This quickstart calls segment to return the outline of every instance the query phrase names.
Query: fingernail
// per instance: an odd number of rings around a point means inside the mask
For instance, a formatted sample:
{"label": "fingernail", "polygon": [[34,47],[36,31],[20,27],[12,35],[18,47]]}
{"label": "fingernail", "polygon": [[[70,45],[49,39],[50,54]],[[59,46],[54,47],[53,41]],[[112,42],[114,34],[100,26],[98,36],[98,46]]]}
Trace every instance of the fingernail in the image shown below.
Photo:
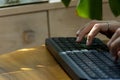
{"label": "fingernail", "polygon": [[87,39],[86,43],[87,47],[89,44],[90,46],[89,39]]}
{"label": "fingernail", "polygon": [[77,36],[76,41],[79,42],[79,37],[78,38]]}
{"label": "fingernail", "polygon": [[90,37],[88,36],[86,41],[86,45],[89,46],[90,44]]}

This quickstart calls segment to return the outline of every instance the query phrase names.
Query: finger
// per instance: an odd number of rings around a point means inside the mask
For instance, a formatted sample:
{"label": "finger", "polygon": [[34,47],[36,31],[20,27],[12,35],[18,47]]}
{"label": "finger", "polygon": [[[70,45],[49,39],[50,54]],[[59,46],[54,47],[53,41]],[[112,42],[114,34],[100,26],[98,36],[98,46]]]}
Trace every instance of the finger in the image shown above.
{"label": "finger", "polygon": [[79,36],[81,32],[84,28],[81,29],[79,29],[76,33],[77,38]]}
{"label": "finger", "polygon": [[[84,30],[86,29],[80,29],[82,30],[78,30],[76,34],[77,38],[76,41],[79,42],[84,38],[82,37],[85,37],[88,32],[89,31]],[[82,32],[85,31],[86,31],[86,33]]]}
{"label": "finger", "polygon": [[108,41],[107,45],[110,49],[111,47],[111,45],[114,41],[115,40],[120,36],[120,28],[117,29],[117,30],[109,41]]}
{"label": "finger", "polygon": [[87,43],[85,44],[90,45],[91,45],[93,38],[102,30],[103,31],[104,30],[105,32],[106,26],[109,26],[105,23],[99,23],[101,24],[97,23],[99,24],[95,24],[91,30],[88,34],[87,39]]}
{"label": "finger", "polygon": [[87,24],[86,24],[84,28],[82,29],[77,31],[76,34],[77,38],[76,41],[79,42],[83,39],[83,36],[84,38],[86,34],[90,32],[90,31],[94,25],[95,24],[97,23],[95,22],[91,22]]}
{"label": "finger", "polygon": [[[96,24],[102,23],[106,24],[108,22],[104,21],[93,21],[89,23],[84,26],[86,27],[81,30],[78,30],[76,33],[77,38],[76,41],[79,42],[83,39],[84,36],[85,38],[86,34],[87,34],[91,31],[92,27]],[[103,28],[103,29],[104,30],[106,27]],[[108,24],[107,25],[108,27]],[[101,29],[101,31],[102,31],[102,30]]]}
{"label": "finger", "polygon": [[113,56],[118,56],[120,54],[118,53],[120,50],[120,37],[119,37],[111,43],[110,47],[110,51]]}

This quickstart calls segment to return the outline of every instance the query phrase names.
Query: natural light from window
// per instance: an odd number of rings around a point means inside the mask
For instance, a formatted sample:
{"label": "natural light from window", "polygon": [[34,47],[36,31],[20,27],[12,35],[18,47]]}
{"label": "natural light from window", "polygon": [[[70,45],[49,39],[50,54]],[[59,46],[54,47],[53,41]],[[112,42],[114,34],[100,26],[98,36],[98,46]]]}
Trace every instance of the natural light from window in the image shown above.
{"label": "natural light from window", "polygon": [[[3,7],[15,5],[27,4],[34,3],[39,3],[48,2],[50,0],[0,0],[0,7]],[[55,1],[56,1],[57,0],[55,0]]]}

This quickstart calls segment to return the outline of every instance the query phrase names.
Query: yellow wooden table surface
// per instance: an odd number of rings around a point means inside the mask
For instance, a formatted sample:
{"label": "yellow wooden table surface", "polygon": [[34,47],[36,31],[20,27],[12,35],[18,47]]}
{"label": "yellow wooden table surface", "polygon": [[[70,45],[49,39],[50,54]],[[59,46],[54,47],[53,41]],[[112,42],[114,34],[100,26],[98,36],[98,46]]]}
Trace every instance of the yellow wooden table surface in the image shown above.
{"label": "yellow wooden table surface", "polygon": [[13,52],[0,55],[0,80],[71,80],[68,76],[59,65],[50,54],[47,49],[46,49],[44,45],[43,45],[39,47],[28,48],[24,48],[24,49],[17,50]]}

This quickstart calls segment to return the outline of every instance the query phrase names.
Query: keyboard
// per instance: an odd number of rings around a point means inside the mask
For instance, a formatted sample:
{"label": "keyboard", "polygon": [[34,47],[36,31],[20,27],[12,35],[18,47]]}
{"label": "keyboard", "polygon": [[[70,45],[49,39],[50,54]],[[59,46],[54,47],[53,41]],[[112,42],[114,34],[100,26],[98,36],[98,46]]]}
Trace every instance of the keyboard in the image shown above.
{"label": "keyboard", "polygon": [[91,46],[86,46],[86,38],[83,39],[80,43],[76,42],[76,38],[74,37],[50,37],[52,38],[47,38],[45,42],[46,47],[51,54],[60,65],[71,78],[73,80],[120,80],[120,61],[119,59],[117,63],[114,62],[114,59],[109,52],[108,48],[107,47],[100,39],[96,38],[95,37],[93,41]]}

